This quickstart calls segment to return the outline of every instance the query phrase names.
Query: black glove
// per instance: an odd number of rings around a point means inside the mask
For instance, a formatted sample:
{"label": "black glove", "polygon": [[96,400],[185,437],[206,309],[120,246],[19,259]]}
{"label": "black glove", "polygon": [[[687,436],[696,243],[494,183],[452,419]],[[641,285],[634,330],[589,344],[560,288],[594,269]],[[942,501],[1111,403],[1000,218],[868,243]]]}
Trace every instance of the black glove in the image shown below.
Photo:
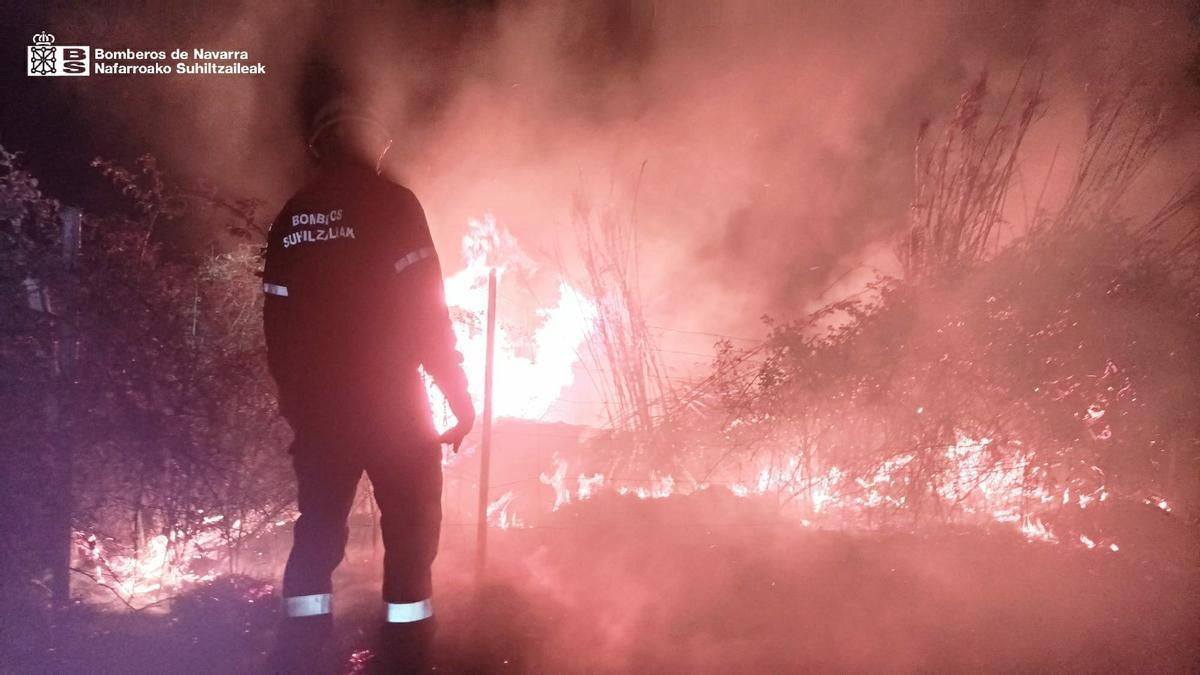
{"label": "black glove", "polygon": [[439,438],[439,443],[452,445],[453,452],[457,453],[465,437],[472,429],[476,416],[474,407],[469,394],[465,389],[446,398],[457,421],[455,426],[443,433]]}

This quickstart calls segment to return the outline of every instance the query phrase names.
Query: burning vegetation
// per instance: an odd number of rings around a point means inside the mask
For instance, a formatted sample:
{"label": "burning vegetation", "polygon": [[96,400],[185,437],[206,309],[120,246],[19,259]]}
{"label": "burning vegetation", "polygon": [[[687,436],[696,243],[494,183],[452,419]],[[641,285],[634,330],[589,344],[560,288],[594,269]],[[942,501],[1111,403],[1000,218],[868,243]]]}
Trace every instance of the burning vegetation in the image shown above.
{"label": "burning vegetation", "polygon": [[[495,373],[496,450],[485,517],[494,537],[488,581],[477,588],[467,573],[480,457],[477,437],[445,459],[445,521],[437,591],[446,604],[438,661],[450,672],[712,672],[1183,669],[1194,668],[1200,481],[1200,181],[1193,173],[1166,199],[1146,209],[1137,187],[1170,138],[1161,106],[1141,83],[1094,95],[1065,187],[1050,187],[1057,148],[1040,193],[1027,195],[1017,180],[1053,96],[1023,69],[999,94],[979,76],[949,117],[921,124],[913,153],[911,203],[904,232],[888,241],[897,271],[830,288],[817,304],[767,319],[759,338],[717,338],[704,367],[680,376],[666,365],[643,290],[636,205],[576,198],[571,214],[575,249],[552,256],[532,253],[492,214],[470,220],[457,265],[448,265],[445,288],[474,398],[482,399],[488,274],[496,269],[501,285]],[[259,202],[168,176],[148,154],[131,167],[99,159],[92,164],[123,202],[112,213],[79,213],[44,192],[18,156],[0,148],[0,279],[10,291],[0,334],[0,427],[11,467],[2,479],[6,596],[36,617],[25,632],[4,630],[18,666],[79,666],[84,639],[118,636],[95,657],[105,672],[127,668],[203,671],[215,644],[229,650],[232,671],[255,664],[274,616],[271,604],[295,512],[285,424],[278,418],[263,356],[259,252],[267,224]],[[359,592],[346,605],[349,624],[363,625],[379,554],[378,517],[365,481],[352,515],[351,559],[337,583]],[[195,246],[188,228],[221,230],[220,245]],[[452,423],[448,408],[431,383],[434,414],[443,429]],[[556,411],[563,402],[591,404],[586,415]],[[175,649],[136,647],[141,633]],[[339,648],[348,655],[360,647],[346,630]],[[584,382],[595,400],[570,401]],[[75,620],[48,611],[74,605]],[[53,626],[58,638],[30,637]]]}

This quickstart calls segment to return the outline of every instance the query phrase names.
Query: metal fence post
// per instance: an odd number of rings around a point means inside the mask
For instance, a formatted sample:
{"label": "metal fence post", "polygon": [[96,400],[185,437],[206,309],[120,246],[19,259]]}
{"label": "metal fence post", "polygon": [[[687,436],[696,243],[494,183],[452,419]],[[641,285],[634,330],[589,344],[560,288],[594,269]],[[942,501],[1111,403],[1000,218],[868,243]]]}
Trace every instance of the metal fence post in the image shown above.
{"label": "metal fence post", "polygon": [[476,564],[477,579],[482,581],[486,562],[487,538],[487,509],[489,502],[489,486],[490,456],[492,436],[492,414],[494,351],[496,318],[497,274],[493,268],[489,274],[487,316],[487,330],[484,393],[482,420],[482,438],[480,456],[480,470],[477,533]]}

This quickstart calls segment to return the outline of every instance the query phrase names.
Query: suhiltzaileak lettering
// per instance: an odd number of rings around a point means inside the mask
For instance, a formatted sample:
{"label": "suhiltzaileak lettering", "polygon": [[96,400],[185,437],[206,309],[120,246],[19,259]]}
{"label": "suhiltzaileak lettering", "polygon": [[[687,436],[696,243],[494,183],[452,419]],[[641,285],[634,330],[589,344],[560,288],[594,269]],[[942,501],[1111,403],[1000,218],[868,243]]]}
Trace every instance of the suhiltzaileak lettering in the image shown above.
{"label": "suhiltzaileak lettering", "polygon": [[346,238],[355,239],[355,232],[353,227],[339,226],[313,230],[300,230],[283,236],[283,245],[285,249],[302,243],[328,241]]}
{"label": "suhiltzaileak lettering", "polygon": [[248,64],[239,63],[227,64],[219,64],[211,62],[194,63],[178,62],[175,68],[176,74],[265,74],[265,67],[262,63]]}

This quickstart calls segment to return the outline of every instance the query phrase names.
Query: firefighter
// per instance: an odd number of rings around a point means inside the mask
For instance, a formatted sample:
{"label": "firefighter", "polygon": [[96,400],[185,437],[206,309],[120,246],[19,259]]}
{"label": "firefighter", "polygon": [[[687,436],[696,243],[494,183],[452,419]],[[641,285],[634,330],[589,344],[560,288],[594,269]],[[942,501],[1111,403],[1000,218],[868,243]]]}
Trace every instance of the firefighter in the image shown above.
{"label": "firefighter", "polygon": [[[444,298],[441,270],[423,210],[412,192],[378,174],[392,139],[379,117],[360,105],[341,100],[326,106],[314,119],[308,145],[319,166],[316,178],[289,200],[269,230],[264,274],[264,324],[270,373],[277,384],[281,411],[296,434],[290,450],[297,481],[299,514],[283,581],[284,618],[271,667],[277,671],[300,671],[313,667],[332,632],[331,574],[342,559],[348,536],[347,521],[362,473],[369,477],[379,510],[385,552],[383,585],[384,619],[378,656],[384,672],[420,672],[426,665],[433,632],[431,565],[437,552],[441,515],[441,443],[457,450],[476,417]],[[438,436],[419,367],[423,367],[446,397],[457,423],[452,429]]]}

